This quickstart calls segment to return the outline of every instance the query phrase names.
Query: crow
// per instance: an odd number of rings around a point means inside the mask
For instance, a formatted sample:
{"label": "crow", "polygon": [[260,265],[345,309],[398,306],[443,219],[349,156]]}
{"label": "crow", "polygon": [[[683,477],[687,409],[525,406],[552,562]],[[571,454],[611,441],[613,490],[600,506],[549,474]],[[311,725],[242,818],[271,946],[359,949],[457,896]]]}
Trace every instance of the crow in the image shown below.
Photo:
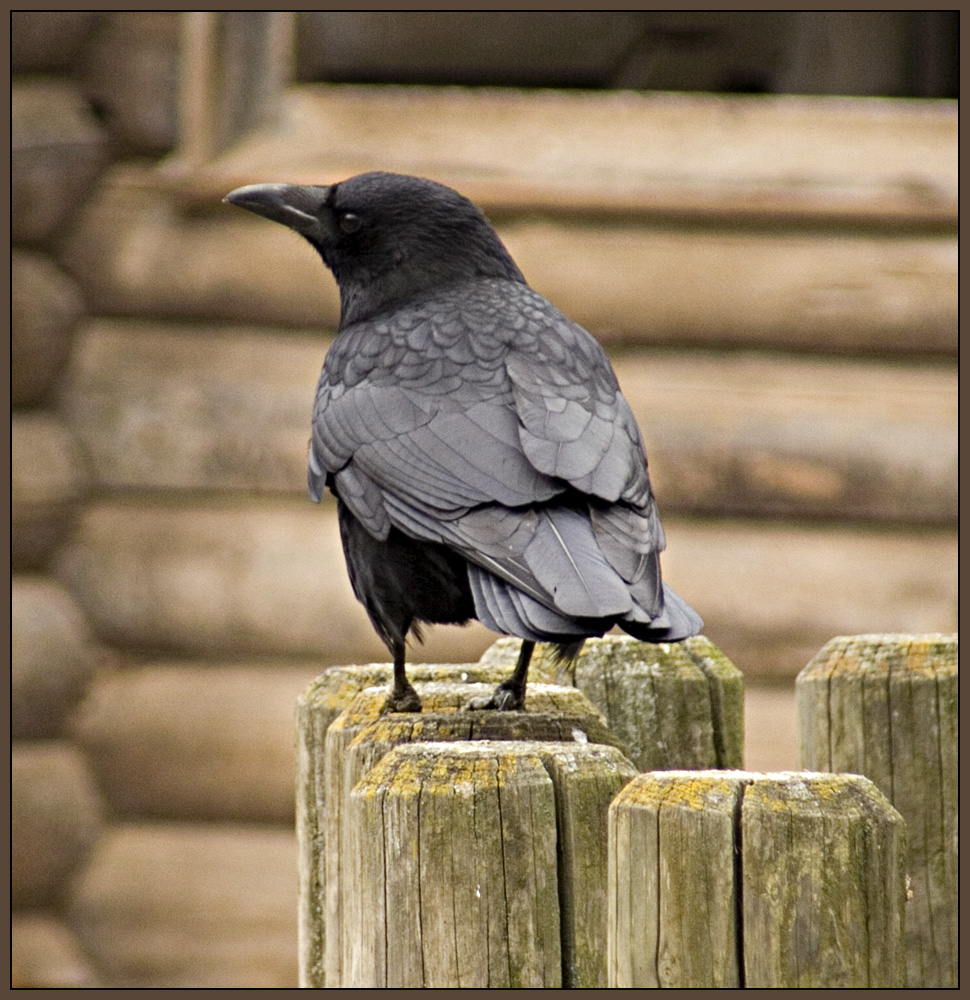
{"label": "crow", "polygon": [[553,642],[563,659],[577,655],[586,637],[601,635],[616,624],[639,640],[674,642],[699,633],[703,621],[661,579],[659,556],[665,545],[640,432],[605,353],[593,337],[531,288],[485,216],[468,198],[430,179],[373,171],[330,185],[253,184],[233,190],[224,200],[295,230],[315,248],[336,279],[340,297],[339,333],[326,355],[313,409],[308,472],[309,495],[319,503],[325,487],[335,493],[342,544],[352,588],[393,658],[393,683],[386,711],[420,711],[420,699],[406,677],[405,648],[409,632],[420,642],[422,623],[463,624],[474,618],[492,630],[523,639],[514,673],[490,697],[468,704],[472,708],[523,710],[528,665],[537,641]]}

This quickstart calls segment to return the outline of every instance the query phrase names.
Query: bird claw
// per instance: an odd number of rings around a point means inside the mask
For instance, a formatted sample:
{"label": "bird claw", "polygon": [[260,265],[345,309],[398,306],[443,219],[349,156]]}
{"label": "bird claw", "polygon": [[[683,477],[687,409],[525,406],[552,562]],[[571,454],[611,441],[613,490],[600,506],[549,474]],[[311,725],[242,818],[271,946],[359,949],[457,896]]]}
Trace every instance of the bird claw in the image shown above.
{"label": "bird claw", "polygon": [[419,696],[411,686],[401,691],[394,691],[388,696],[380,714],[395,713],[406,713],[421,712],[422,708]]}
{"label": "bird claw", "polygon": [[473,698],[465,706],[466,711],[486,710],[507,711],[519,711],[524,710],[524,693],[500,684],[490,696]]}

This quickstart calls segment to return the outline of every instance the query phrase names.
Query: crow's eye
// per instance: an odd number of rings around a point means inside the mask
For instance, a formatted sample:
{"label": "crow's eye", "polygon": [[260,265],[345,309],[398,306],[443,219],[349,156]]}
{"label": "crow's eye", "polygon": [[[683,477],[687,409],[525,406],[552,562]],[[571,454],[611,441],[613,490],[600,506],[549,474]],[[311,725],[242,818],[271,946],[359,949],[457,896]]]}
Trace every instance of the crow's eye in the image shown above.
{"label": "crow's eye", "polygon": [[362,224],[361,218],[353,212],[344,212],[338,218],[338,225],[341,231],[345,234],[351,234],[359,230]]}

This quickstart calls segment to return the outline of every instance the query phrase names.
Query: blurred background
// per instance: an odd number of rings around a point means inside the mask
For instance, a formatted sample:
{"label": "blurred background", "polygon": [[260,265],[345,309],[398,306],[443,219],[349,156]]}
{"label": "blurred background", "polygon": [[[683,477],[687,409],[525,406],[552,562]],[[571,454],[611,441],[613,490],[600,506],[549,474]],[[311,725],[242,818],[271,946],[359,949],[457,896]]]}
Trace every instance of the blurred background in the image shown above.
{"label": "blurred background", "polygon": [[[14,986],[295,987],[296,911],[292,713],[299,692],[329,665],[387,660],[347,582],[332,503],[314,506],[305,495],[305,459],[314,386],[338,317],[332,278],[297,236],[220,204],[232,187],[257,181],[330,182],[370,168],[421,174],[457,187],[485,209],[531,284],[604,342],[642,429],[669,543],[664,576],[706,618],[705,632],[746,675],[748,768],[795,768],[794,676],[829,638],[843,633],[956,631],[957,12],[13,12],[12,16],[13,968]],[[495,637],[480,627],[435,629],[413,660],[475,661]]]}

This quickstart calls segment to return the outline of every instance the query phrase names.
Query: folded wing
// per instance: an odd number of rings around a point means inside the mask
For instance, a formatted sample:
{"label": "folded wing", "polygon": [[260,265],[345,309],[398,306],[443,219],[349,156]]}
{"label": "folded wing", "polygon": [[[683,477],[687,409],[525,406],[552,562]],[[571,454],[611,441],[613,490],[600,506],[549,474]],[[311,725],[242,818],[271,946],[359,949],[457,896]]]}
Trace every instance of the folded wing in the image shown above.
{"label": "folded wing", "polygon": [[[469,577],[479,617],[487,626],[527,638],[592,634],[618,621],[655,636],[678,638],[699,630],[697,615],[662,586],[658,560],[665,541],[649,484],[642,439],[605,356],[595,340],[532,291],[517,285],[516,294],[530,296],[529,323],[521,324],[522,309],[516,312],[517,329],[493,322],[487,328],[439,303],[423,317],[423,341],[409,320],[406,338],[387,330],[383,350],[375,350],[376,329],[354,332],[328,355],[315,406],[309,470],[310,492],[317,500],[329,481],[353,514],[376,538],[386,537],[391,525],[414,537],[454,547],[471,563]],[[361,376],[361,350],[353,350],[353,337],[366,338],[372,367]]]}

